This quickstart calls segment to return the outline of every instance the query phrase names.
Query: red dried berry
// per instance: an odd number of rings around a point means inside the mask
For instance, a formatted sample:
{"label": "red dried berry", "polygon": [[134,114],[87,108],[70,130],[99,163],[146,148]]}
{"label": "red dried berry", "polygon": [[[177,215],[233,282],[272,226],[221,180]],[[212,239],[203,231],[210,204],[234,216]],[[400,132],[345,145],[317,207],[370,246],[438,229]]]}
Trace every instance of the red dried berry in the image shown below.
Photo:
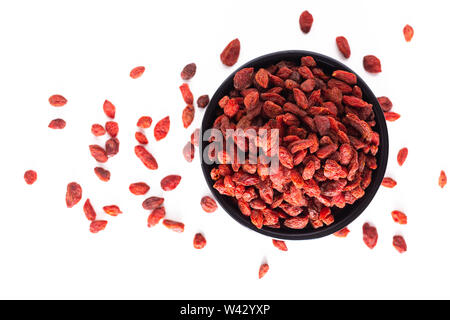
{"label": "red dried berry", "polygon": [[145,210],[153,210],[161,206],[164,202],[164,198],[158,197],[152,196],[154,197],[147,198],[147,199],[143,201],[142,206]]}
{"label": "red dried berry", "polygon": [[389,98],[384,96],[377,98],[381,108],[383,111],[384,112],[388,112],[392,110],[393,105]]}
{"label": "red dried berry", "polygon": [[25,172],[24,177],[25,182],[29,185],[31,185],[35,183],[37,179],[37,173],[33,170],[29,170]]}
{"label": "red dried berry", "polygon": [[212,198],[208,196],[204,196],[201,200],[201,206],[205,212],[210,213],[214,212],[216,211],[218,207],[216,201]]}
{"label": "red dried berry", "polygon": [[101,146],[97,145],[90,145],[89,147],[92,158],[93,156],[95,160],[101,163],[103,163],[107,162],[108,158],[106,151]]}
{"label": "red dried berry", "polygon": [[194,109],[193,105],[187,105],[184,109],[182,115],[182,119],[184,128],[188,128],[190,126],[194,119],[195,113],[195,107]]}
{"label": "red dried berry", "polygon": [[181,176],[177,175],[169,175],[162,179],[160,185],[161,183],[161,188],[165,191],[171,191],[175,189],[177,187],[181,180]]}
{"label": "red dried berry", "polygon": [[114,138],[118,135],[119,129],[118,123],[114,121],[108,121],[107,123],[106,121],[105,128],[106,132],[112,137]]}
{"label": "red dried berry", "polygon": [[193,244],[195,249],[202,249],[206,246],[207,242],[205,238],[201,233],[197,233],[194,237]]}
{"label": "red dried berry", "polygon": [[138,183],[134,183],[130,184],[129,189],[132,194],[137,195],[145,195],[150,189],[150,188],[146,183],[142,182],[136,182]]}
{"label": "red dried berry", "polygon": [[158,164],[156,160],[151,153],[146,150],[143,146],[136,146],[135,149],[135,153],[136,155],[148,169],[153,170],[159,169],[158,168]]}
{"label": "red dried berry", "polygon": [[197,100],[197,106],[200,108],[204,108],[208,105],[210,100],[208,95],[204,95],[200,96]]}
{"label": "red dried berry", "polygon": [[363,65],[365,70],[370,73],[379,73],[382,71],[381,67],[381,63],[379,59],[376,56],[372,55],[368,55],[363,58]]}
{"label": "red dried berry", "polygon": [[333,77],[338,79],[347,83],[347,84],[354,85],[357,83],[357,78],[355,74],[353,73],[342,70],[337,70],[332,73],[332,75]]}
{"label": "red dried berry", "polygon": [[[235,73],[233,80],[235,90],[243,90],[251,86],[252,82],[253,82],[254,68],[244,68]],[[231,99],[230,101],[236,101],[232,99]]]}
{"label": "red dried berry", "polygon": [[52,129],[64,129],[66,125],[66,121],[62,119],[54,119],[49,123],[48,127]]}
{"label": "red dried berry", "polygon": [[288,249],[284,241],[278,240],[273,239],[272,241],[274,246],[280,250],[283,251],[288,251]]}
{"label": "red dried berry", "polygon": [[407,24],[403,29],[403,31],[404,37],[407,42],[410,42],[412,39],[414,35],[414,30],[411,26]]}
{"label": "red dried berry", "polygon": [[220,56],[220,58],[223,64],[227,66],[233,66],[237,61],[239,57],[240,51],[240,43],[239,39],[234,39],[227,45],[223,51]]}
{"label": "red dried berry", "polygon": [[194,145],[190,142],[188,142],[183,149],[183,155],[186,161],[190,163],[191,162],[193,161],[195,154],[195,150]]}
{"label": "red dried berry", "polygon": [[155,126],[154,129],[154,135],[156,140],[158,141],[166,137],[169,131],[170,127],[170,117],[168,116],[159,121]]}
{"label": "red dried berry", "polygon": [[152,209],[153,210],[148,217],[147,222],[149,228],[150,228],[158,224],[161,220],[165,218],[166,212],[164,207],[160,207]]}
{"label": "red dried berry", "polygon": [[101,167],[96,167],[94,170],[94,171],[97,176],[101,181],[108,182],[110,179],[110,175],[111,177],[110,171],[107,170]]}
{"label": "red dried berry", "polygon": [[350,230],[346,227],[334,233],[335,236],[341,238],[346,238],[347,236],[350,232]]}
{"label": "red dried berry", "polygon": [[82,190],[81,186],[78,183],[74,182],[70,182],[67,187],[66,198],[66,204],[68,208],[72,208],[73,207],[81,200],[82,196]]}
{"label": "red dried berry", "polygon": [[393,237],[393,245],[396,250],[400,253],[403,253],[407,251],[407,246],[405,241],[403,237],[399,235]]}
{"label": "red dried berry", "polygon": [[445,172],[443,171],[442,170],[439,177],[439,181],[438,183],[441,188],[444,188],[446,186],[447,182],[447,177]]}
{"label": "red dried berry", "polygon": [[112,139],[108,139],[105,144],[105,150],[108,157],[111,157],[115,155],[119,152],[120,143],[118,139],[116,138],[110,138]]}
{"label": "red dried berry", "polygon": [[49,101],[50,105],[51,105],[55,107],[60,107],[64,106],[67,102],[67,99],[61,95],[52,95],[51,97],[50,95]]}
{"label": "red dried berry", "polygon": [[184,100],[186,104],[191,105],[194,103],[194,98],[192,93],[187,83],[183,83],[179,88],[181,92],[183,100]]}
{"label": "red dried berry", "polygon": [[400,114],[393,112],[384,112],[384,114],[386,121],[394,122],[395,121],[399,119],[400,118]]}
{"label": "red dried berry", "polygon": [[90,232],[94,234],[104,230],[106,227],[108,222],[104,220],[98,220],[96,221],[92,221],[90,225]]}
{"label": "red dried berry", "polygon": [[107,205],[109,206],[104,206],[103,209],[105,213],[111,216],[119,216],[117,215],[122,214],[122,212],[118,206],[116,205]]}
{"label": "red dried berry", "polygon": [[351,50],[348,42],[346,38],[342,36],[340,36],[336,38],[336,43],[339,50],[345,58],[349,58],[351,54]]}
{"label": "red dried berry", "polygon": [[401,148],[403,149],[399,150],[397,157],[397,161],[400,166],[402,166],[406,160],[408,155],[408,149],[406,148]]}
{"label": "red dried berry", "polygon": [[138,131],[138,132],[135,133],[135,139],[136,139],[138,143],[145,145],[148,144],[149,141],[148,140],[144,133]]}
{"label": "red dried berry", "polygon": [[255,82],[260,86],[263,88],[267,88],[269,83],[269,72],[263,68],[259,69],[255,76]]}
{"label": "red dried berry", "polygon": [[371,226],[367,223],[366,222],[363,226],[363,240],[366,245],[371,249],[372,249],[376,246],[378,238],[378,236],[377,229],[373,226]]}
{"label": "red dried berry", "polygon": [[402,225],[406,225],[407,223],[407,217],[403,212],[396,210],[395,210],[391,212],[392,217],[394,221],[395,222]]}
{"label": "red dried berry", "polygon": [[143,116],[138,120],[137,125],[138,127],[144,129],[150,128],[150,127],[152,123],[152,118],[148,116]]}
{"label": "red dried berry", "polygon": [[181,78],[184,80],[189,80],[193,78],[196,72],[196,64],[194,63],[190,63],[184,67],[181,73]]}
{"label": "red dried berry", "polygon": [[269,270],[269,265],[267,263],[260,265],[259,274],[259,279],[263,278],[267,273]]}
{"label": "red dried berry", "polygon": [[112,119],[114,119],[115,118],[116,108],[110,101],[106,100],[105,99],[103,106],[103,110],[106,116]]}
{"label": "red dried berry", "polygon": [[95,211],[89,199],[87,199],[83,207],[83,210],[87,219],[90,221],[95,221],[96,217],[97,216]]}
{"label": "red dried berry", "polygon": [[130,71],[130,76],[132,79],[136,79],[142,76],[142,75],[145,71],[145,67],[143,66],[139,66],[134,68]]}
{"label": "red dried berry", "polygon": [[93,135],[98,137],[101,136],[105,135],[106,131],[102,125],[98,124],[93,124],[91,128],[91,131]]}
{"label": "red dried berry", "polygon": [[178,222],[171,220],[166,219],[163,221],[163,225],[169,229],[175,232],[181,233],[184,232],[184,224],[180,222]]}
{"label": "red dried berry", "polygon": [[196,128],[198,129],[195,129],[193,133],[191,135],[191,144],[192,144],[197,147],[199,146],[200,133],[200,129]]}
{"label": "red dried berry", "polygon": [[387,177],[385,177],[382,181],[382,186],[389,188],[394,188],[397,184],[397,183],[394,179]]}
{"label": "red dried berry", "polygon": [[305,11],[300,15],[299,22],[300,28],[302,32],[307,33],[311,32],[310,31],[314,20],[312,15],[307,11]]}

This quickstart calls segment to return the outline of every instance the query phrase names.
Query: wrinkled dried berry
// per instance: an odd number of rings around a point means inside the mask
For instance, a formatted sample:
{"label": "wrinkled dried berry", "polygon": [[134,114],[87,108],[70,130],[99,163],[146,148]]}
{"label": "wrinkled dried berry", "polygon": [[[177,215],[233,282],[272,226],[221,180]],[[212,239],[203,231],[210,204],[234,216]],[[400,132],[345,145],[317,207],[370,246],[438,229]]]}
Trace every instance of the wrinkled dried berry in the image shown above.
{"label": "wrinkled dried berry", "polygon": [[216,211],[218,207],[216,201],[212,198],[208,196],[206,196],[201,199],[201,206],[205,212],[210,213],[214,212]]}
{"label": "wrinkled dried berry", "polygon": [[365,70],[370,73],[379,73],[382,71],[381,67],[381,63],[379,59],[376,56],[372,55],[368,55],[364,57],[363,61],[363,65]]}
{"label": "wrinkled dried berry", "polygon": [[191,105],[187,105],[184,109],[182,115],[182,120],[184,128],[188,128],[190,126],[194,119],[195,112],[195,108]]}
{"label": "wrinkled dried berry", "polygon": [[272,241],[274,246],[280,250],[283,251],[288,251],[288,249],[285,242],[280,240],[273,239]]}
{"label": "wrinkled dried berry", "polygon": [[403,29],[403,31],[404,37],[407,42],[410,42],[412,39],[414,35],[414,30],[411,26],[407,24]]}
{"label": "wrinkled dried berry", "polygon": [[393,105],[389,98],[384,96],[377,98],[379,103],[381,107],[384,112],[388,112],[392,110]]}
{"label": "wrinkled dried berry", "polygon": [[348,42],[346,38],[342,36],[340,36],[336,38],[336,43],[339,50],[345,58],[349,58],[351,54],[351,50]]}
{"label": "wrinkled dried berry", "polygon": [[151,153],[146,150],[143,146],[136,146],[135,149],[135,153],[137,156],[148,169],[153,170],[159,169],[158,168],[158,164],[156,160]]}
{"label": "wrinkled dried berry", "polygon": [[145,145],[147,145],[149,141],[148,140],[144,133],[138,131],[138,132],[135,133],[135,139],[136,139],[138,143]]}
{"label": "wrinkled dried berry", "polygon": [[191,105],[194,103],[194,98],[192,93],[187,83],[183,83],[179,88],[181,92],[183,100],[184,100],[186,104]]}
{"label": "wrinkled dried berry", "polygon": [[144,129],[150,128],[150,127],[152,123],[152,118],[148,116],[143,116],[138,120],[137,125],[138,127]]}
{"label": "wrinkled dried berry", "polygon": [[161,206],[164,202],[164,198],[158,197],[153,196],[153,197],[148,198],[142,203],[142,207],[146,210],[153,210]]}
{"label": "wrinkled dried berry", "polygon": [[342,238],[346,238],[347,236],[350,232],[350,230],[346,227],[340,230],[333,234],[337,237]]}
{"label": "wrinkled dried berry", "polygon": [[166,219],[164,220],[163,221],[163,225],[169,229],[175,232],[181,233],[184,232],[184,224],[180,222],[178,222],[171,220]]}
{"label": "wrinkled dried berry", "polygon": [[192,144],[197,147],[199,146],[200,133],[200,129],[196,128],[198,129],[195,129],[193,133],[191,135],[191,139],[190,137],[191,144]]}
{"label": "wrinkled dried berry", "polygon": [[118,123],[114,121],[108,121],[107,123],[106,121],[105,128],[106,132],[113,138],[114,138],[118,135],[119,129]]}
{"label": "wrinkled dried berry", "polygon": [[147,224],[149,228],[150,228],[158,224],[161,220],[165,218],[166,212],[164,207],[157,207],[159,208],[154,208],[150,214],[147,220]]}
{"label": "wrinkled dried berry", "polygon": [[31,185],[35,183],[37,179],[37,173],[33,170],[29,170],[25,172],[24,177],[25,182],[29,185]]}
{"label": "wrinkled dried berry", "polygon": [[67,99],[61,95],[52,95],[51,97],[50,95],[49,101],[50,105],[51,105],[55,107],[60,107],[64,106],[67,102]]}
{"label": "wrinkled dried berry", "polygon": [[104,220],[98,220],[96,221],[92,221],[90,225],[90,232],[94,234],[104,230],[106,227],[108,222]]}
{"label": "wrinkled dried berry", "polygon": [[372,249],[376,246],[378,238],[378,236],[377,229],[373,226],[371,226],[367,223],[366,222],[363,226],[363,240],[366,245],[371,249]]}
{"label": "wrinkled dried berry", "polygon": [[154,135],[156,140],[158,141],[166,137],[169,131],[170,127],[170,117],[168,116],[159,121],[155,126],[154,129]]}
{"label": "wrinkled dried berry", "polygon": [[382,181],[382,186],[389,188],[394,188],[397,184],[397,183],[394,179],[387,177],[385,177]]}
{"label": "wrinkled dried berry", "polygon": [[189,80],[193,78],[196,72],[196,64],[194,63],[190,63],[184,67],[181,73],[181,78],[184,80]]}
{"label": "wrinkled dried berry", "polygon": [[399,119],[400,118],[400,114],[393,112],[384,112],[384,114],[386,121],[394,122],[395,121]]}
{"label": "wrinkled dried berry", "polygon": [[190,163],[191,162],[193,161],[195,154],[195,150],[194,145],[190,142],[188,142],[183,149],[183,155],[186,161]]}
{"label": "wrinkled dried berry", "polygon": [[78,183],[74,182],[70,182],[67,187],[66,198],[66,204],[68,208],[71,208],[77,204],[81,200],[82,196],[82,190],[81,186]]}
{"label": "wrinkled dried berry", "polygon": [[441,188],[444,188],[446,186],[447,182],[447,177],[445,172],[443,171],[441,171],[439,178],[439,179],[438,183]]}
{"label": "wrinkled dried berry", "polygon": [[146,183],[142,182],[136,182],[138,183],[134,183],[130,184],[129,189],[132,194],[137,195],[145,195],[150,189],[150,188]]}
{"label": "wrinkled dried berry", "polygon": [[101,136],[105,135],[106,131],[105,129],[102,125],[98,124],[93,124],[91,128],[91,131],[93,135],[98,137]]}
{"label": "wrinkled dried berry", "polygon": [[260,266],[258,277],[259,275],[259,279],[261,279],[266,275],[269,270],[269,265],[266,263],[265,263]]}
{"label": "wrinkled dried berry", "polygon": [[105,100],[103,105],[103,109],[106,116],[112,119],[114,119],[115,118],[116,108],[110,101],[106,100]]}
{"label": "wrinkled dried berry", "polygon": [[223,64],[227,66],[233,66],[237,61],[239,57],[240,51],[240,43],[239,39],[234,39],[227,45],[223,51],[220,56],[220,58]]}
{"label": "wrinkled dried berry", "polygon": [[108,158],[106,151],[101,146],[97,145],[90,145],[89,147],[92,158],[93,156],[95,160],[101,163],[103,163],[107,162]]}
{"label": "wrinkled dried berry", "polygon": [[66,121],[62,119],[54,119],[49,123],[48,127],[52,129],[64,129],[66,125]]}
{"label": "wrinkled dried berry", "polygon": [[408,154],[408,149],[406,148],[401,148],[403,149],[399,150],[397,157],[397,161],[400,166],[402,166],[405,162],[407,158]]}
{"label": "wrinkled dried berry", "polygon": [[161,188],[165,191],[169,191],[173,190],[177,187],[181,180],[181,176],[177,175],[169,175],[161,180]]}
{"label": "wrinkled dried berry", "polygon": [[141,66],[140,66],[133,68],[130,72],[130,76],[132,79],[136,79],[142,76],[145,71],[145,67]]}
{"label": "wrinkled dried berry", "polygon": [[197,106],[200,108],[204,108],[208,105],[210,100],[208,95],[204,95],[200,96],[197,100]]}
{"label": "wrinkled dried berry", "polygon": [[193,244],[195,249],[202,249],[206,246],[207,242],[205,238],[201,233],[197,233],[194,237]]}
{"label": "wrinkled dried berry", "polygon": [[395,222],[402,225],[406,225],[407,223],[407,217],[403,212],[396,210],[395,210],[391,212],[392,217],[394,221]]}
{"label": "wrinkled dried berry", "polygon": [[310,31],[314,20],[312,15],[307,11],[305,11],[300,15],[299,22],[301,31],[305,33],[309,33]]}
{"label": "wrinkled dried berry", "polygon": [[90,221],[95,221],[96,217],[97,216],[95,211],[89,199],[87,199],[83,207],[83,210],[87,219]]}
{"label": "wrinkled dried berry", "polygon": [[399,235],[393,237],[393,245],[396,250],[400,253],[403,253],[407,251],[407,246],[405,241],[403,237]]}
{"label": "wrinkled dried berry", "polygon": [[110,179],[110,175],[111,177],[110,171],[109,171],[105,169],[100,167],[96,167],[94,170],[94,171],[97,176],[101,181],[108,182]]}
{"label": "wrinkled dried berry", "polygon": [[116,138],[110,138],[112,139],[108,139],[105,144],[105,151],[108,157],[111,157],[115,155],[119,152],[120,143],[118,139]]}
{"label": "wrinkled dried berry", "polygon": [[111,216],[119,216],[117,215],[122,214],[122,212],[118,206],[116,205],[107,205],[109,206],[104,206],[103,209],[105,213]]}

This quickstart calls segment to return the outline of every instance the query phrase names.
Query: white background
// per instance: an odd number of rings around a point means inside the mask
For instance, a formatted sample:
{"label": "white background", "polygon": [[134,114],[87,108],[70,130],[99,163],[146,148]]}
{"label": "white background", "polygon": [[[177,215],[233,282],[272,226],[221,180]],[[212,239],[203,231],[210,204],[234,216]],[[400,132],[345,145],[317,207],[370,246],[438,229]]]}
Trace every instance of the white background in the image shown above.
{"label": "white background", "polygon": [[[1,138],[0,195],[0,298],[156,298],[293,299],[338,298],[449,298],[449,188],[441,190],[437,185],[440,169],[449,170],[449,119],[448,8],[445,1],[286,1],[110,1],[2,1],[0,5],[0,134]],[[345,35],[351,44],[352,56],[346,63],[364,78],[377,96],[388,95],[403,118],[389,125],[391,149],[387,174],[399,181],[394,190],[381,189],[368,209],[350,226],[351,232],[346,240],[331,237],[307,242],[288,242],[289,252],[281,252],[273,247],[271,239],[247,230],[235,222],[222,209],[210,215],[203,212],[199,204],[201,197],[209,193],[201,172],[198,155],[191,165],[183,159],[181,151],[193,130],[200,125],[203,111],[196,108],[195,122],[187,131],[182,127],[181,114],[184,105],[179,92],[180,72],[185,63],[196,62],[197,75],[189,83],[195,96],[213,93],[226,76],[241,64],[260,55],[286,49],[304,49],[319,52],[344,61],[335,47],[335,36]],[[88,145],[97,142],[90,132],[90,124],[107,121],[101,109],[104,99],[112,101],[118,109],[116,118],[120,125],[121,152],[105,165],[113,173],[110,183],[100,182],[92,171],[96,164],[89,154]],[[158,181],[167,174],[180,174],[184,177],[177,190],[164,194],[168,218],[183,221],[187,226],[183,234],[176,234],[160,225],[150,230],[146,225],[147,213],[140,205],[145,198],[132,195],[128,190],[129,183],[144,180],[152,187],[148,195],[162,195]],[[149,146],[161,168],[155,172],[147,170],[133,154],[135,123],[141,115],[150,115],[155,122],[169,114],[172,122],[169,137],[157,143],[153,137],[153,127],[147,131]],[[102,219],[101,206],[117,203],[124,211],[123,215],[110,219],[106,231],[92,235],[81,207],[88,196]],[[218,55],[230,40],[240,38],[242,48],[238,63],[232,68],[223,67]],[[83,186],[83,201],[71,210],[65,207],[66,184],[73,180]],[[363,244],[361,226],[367,220],[378,227],[379,243],[372,252]],[[372,77],[362,69],[362,56],[373,53],[382,60],[383,73]],[[305,8],[315,16],[312,30],[307,36],[299,31],[298,17]],[[392,246],[392,236],[403,234],[408,244],[408,252],[400,256]],[[389,213],[394,209],[404,210],[410,219],[407,226],[395,225]],[[205,234],[209,244],[203,251],[193,250],[193,235],[200,231]],[[62,93],[69,101],[64,108],[50,107],[48,96]],[[47,128],[49,121],[60,116],[68,122],[65,130],[55,131]],[[395,161],[397,151],[404,146],[409,147],[409,158],[401,169]],[[23,172],[35,168],[39,180],[31,187],[23,182]],[[407,22],[415,28],[415,35],[411,44],[404,41],[402,29]],[[148,69],[140,79],[132,80],[128,71],[141,64]],[[264,279],[257,280],[258,267],[267,259],[271,269]]]}

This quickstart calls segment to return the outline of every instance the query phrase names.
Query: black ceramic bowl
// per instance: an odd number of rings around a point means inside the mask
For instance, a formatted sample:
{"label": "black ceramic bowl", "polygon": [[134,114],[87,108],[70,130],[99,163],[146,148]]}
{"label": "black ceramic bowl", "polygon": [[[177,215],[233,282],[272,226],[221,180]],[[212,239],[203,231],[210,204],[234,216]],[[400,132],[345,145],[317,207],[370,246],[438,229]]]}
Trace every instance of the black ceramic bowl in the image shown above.
{"label": "black ceramic bowl", "polygon": [[[319,238],[335,233],[348,225],[360,215],[367,207],[374,197],[384,177],[388,159],[388,134],[385,119],[376,97],[364,81],[358,76],[357,84],[362,90],[364,100],[372,104],[375,115],[376,125],[373,130],[380,134],[380,143],[377,158],[378,168],[373,172],[371,185],[365,190],[365,195],[352,205],[348,205],[341,209],[335,207],[331,208],[335,218],[334,224],[317,229],[313,229],[310,224],[305,229],[299,230],[290,229],[283,226],[279,229],[265,227],[258,229],[251,223],[250,218],[243,215],[232,198],[222,195],[213,188],[214,182],[210,176],[210,171],[216,165],[209,165],[201,159],[203,172],[209,188],[225,211],[235,220],[246,227],[259,233],[275,238],[290,240],[299,240]],[[299,62],[302,56],[312,56],[323,70],[330,75],[335,70],[344,70],[355,73],[342,63],[331,58],[314,52],[292,50],[276,52],[259,57],[241,66],[238,70],[249,67],[259,68],[271,65],[283,60]],[[205,113],[201,129],[202,133],[211,128],[218,114],[221,110],[218,104],[219,100],[233,89],[234,72],[221,85],[213,96]],[[201,149],[200,155],[203,155],[203,150],[209,145],[208,141],[202,141],[200,145]]]}

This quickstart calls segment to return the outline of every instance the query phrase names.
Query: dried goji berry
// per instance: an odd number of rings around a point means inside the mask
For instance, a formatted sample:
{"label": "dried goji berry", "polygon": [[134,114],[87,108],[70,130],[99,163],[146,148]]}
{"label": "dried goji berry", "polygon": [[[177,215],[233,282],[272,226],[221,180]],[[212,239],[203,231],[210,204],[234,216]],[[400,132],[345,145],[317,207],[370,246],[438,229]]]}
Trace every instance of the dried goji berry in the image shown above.
{"label": "dried goji berry", "polygon": [[193,133],[191,135],[191,139],[190,137],[191,144],[192,144],[197,147],[199,146],[200,133],[200,129],[196,128],[198,129],[195,129]]}
{"label": "dried goji berry", "polygon": [[178,222],[171,220],[166,219],[164,220],[163,221],[163,225],[169,229],[175,232],[181,233],[184,232],[184,224],[180,222]]}
{"label": "dried goji berry", "polygon": [[192,93],[187,83],[183,83],[179,88],[181,92],[183,100],[184,100],[186,104],[191,105],[194,103],[194,98]]}
{"label": "dried goji berry", "polygon": [[268,71],[263,68],[262,68],[260,69],[259,69],[255,76],[255,82],[260,86],[263,88],[267,88],[269,83],[269,75]]}
{"label": "dried goji berry", "polygon": [[164,202],[164,198],[158,197],[153,196],[153,197],[148,198],[142,203],[142,207],[146,210],[153,210],[161,206]]}
{"label": "dried goji berry", "polygon": [[207,242],[205,238],[201,233],[197,233],[194,237],[193,244],[195,249],[202,249],[206,246]]}
{"label": "dried goji berry", "polygon": [[112,137],[114,138],[118,135],[119,129],[118,123],[114,121],[108,121],[107,123],[106,121],[105,128],[106,132]]}
{"label": "dried goji berry", "polygon": [[108,158],[106,151],[101,146],[97,145],[90,145],[89,147],[92,158],[93,156],[95,160],[101,163],[103,163],[107,162]]}
{"label": "dried goji berry", "polygon": [[345,58],[349,58],[351,54],[351,50],[348,42],[346,38],[342,36],[340,36],[336,38],[336,43],[339,50]]}
{"label": "dried goji berry", "polygon": [[116,108],[110,101],[106,100],[105,100],[103,105],[103,109],[106,116],[112,119],[114,119],[115,118]]}
{"label": "dried goji berry", "polygon": [[104,220],[95,220],[97,221],[92,221],[90,225],[90,232],[94,234],[104,230],[106,227],[108,222]]}
{"label": "dried goji berry", "polygon": [[105,151],[107,155],[107,156],[111,157],[115,155],[119,152],[120,143],[118,139],[116,138],[110,138],[112,139],[108,139],[105,144]]}
{"label": "dried goji berry", "polygon": [[181,78],[184,80],[189,80],[193,78],[196,72],[196,64],[194,63],[189,63],[191,64],[187,64],[183,69],[181,73]]}
{"label": "dried goji berry", "polygon": [[104,206],[103,209],[106,214],[113,216],[119,216],[117,215],[122,214],[122,212],[118,206],[116,205],[107,205],[109,206]]}
{"label": "dried goji berry", "polygon": [[66,121],[62,119],[54,119],[49,123],[48,127],[52,129],[64,129],[66,125]]}
{"label": "dried goji berry", "polygon": [[145,129],[150,128],[150,127],[152,123],[152,118],[148,116],[143,116],[141,117],[140,117],[137,123],[137,126],[140,128]]}
{"label": "dried goji berry", "polygon": [[233,81],[235,89],[239,90],[243,90],[247,88],[251,85],[253,80],[254,68],[244,68],[235,73]]}
{"label": "dried goji berry", "polygon": [[59,107],[63,106],[67,103],[67,99],[61,95],[52,95],[51,97],[50,95],[49,101],[50,105],[54,106],[55,107]]}
{"label": "dried goji berry", "polygon": [[154,129],[154,135],[156,140],[158,141],[166,137],[169,131],[170,127],[170,117],[168,116],[159,121],[155,126]]}
{"label": "dried goji berry", "polygon": [[332,75],[333,77],[345,82],[348,84],[353,85],[357,83],[357,78],[355,74],[353,73],[342,70],[337,70],[332,73]]}
{"label": "dried goji berry", "polygon": [[404,37],[407,42],[410,42],[412,39],[414,35],[414,30],[411,26],[407,24],[403,29],[403,31]]}
{"label": "dried goji berry", "polygon": [[105,129],[102,125],[98,124],[93,124],[91,128],[91,131],[93,135],[98,137],[101,136],[105,135],[106,131]]}
{"label": "dried goji berry", "polygon": [[382,71],[381,67],[381,63],[379,59],[376,56],[372,55],[368,55],[364,57],[363,62],[364,69],[368,72],[373,73],[379,73]]}
{"label": "dried goji berry", "polygon": [[181,180],[181,176],[177,175],[169,175],[162,179],[160,185],[161,183],[161,188],[165,191],[169,191],[173,190],[177,187]]}
{"label": "dried goji berry", "polygon": [[258,277],[259,275],[259,279],[263,278],[267,273],[269,270],[269,265],[266,263],[265,263],[260,266]]}
{"label": "dried goji berry", "polygon": [[403,253],[407,251],[407,246],[405,241],[403,237],[399,235],[397,235],[393,237],[393,245],[396,250],[400,253]]}
{"label": "dried goji berry", "polygon": [[397,184],[397,183],[394,179],[387,177],[385,177],[382,181],[382,186],[389,188],[394,188]]}
{"label": "dried goji berry", "polygon": [[400,118],[400,114],[393,112],[384,112],[384,114],[386,121],[394,122],[395,121],[399,119]]}
{"label": "dried goji berry", "polygon": [[70,182],[67,187],[66,198],[66,204],[68,208],[71,208],[77,204],[81,200],[82,196],[82,190],[81,186],[78,183],[74,182]]}
{"label": "dried goji berry", "polygon": [[195,111],[195,107],[194,109],[193,105],[187,105],[184,109],[182,113],[182,119],[184,128],[188,128],[191,124],[194,119]]}
{"label": "dried goji berry", "polygon": [[101,181],[108,182],[110,179],[110,175],[111,177],[110,171],[107,170],[101,167],[96,167],[94,170],[94,171],[97,176]]}
{"label": "dried goji berry", "polygon": [[280,250],[283,251],[288,251],[288,249],[285,242],[280,240],[273,239],[272,241],[274,246]]}
{"label": "dried goji berry", "polygon": [[156,160],[151,153],[146,150],[143,146],[136,146],[135,149],[135,153],[137,156],[148,169],[153,170],[159,169],[158,168],[158,164]]}
{"label": "dried goji berry", "polygon": [[201,200],[201,206],[205,212],[210,213],[211,213],[217,210],[218,207],[216,201],[212,198],[208,196],[204,196]]}
{"label": "dried goji berry", "polygon": [[148,217],[147,222],[149,228],[150,228],[158,224],[160,221],[161,220],[165,218],[166,212],[164,207],[157,207],[159,208],[154,208]]}
{"label": "dried goji berry", "polygon": [[137,131],[135,134],[135,139],[136,139],[138,143],[145,145],[148,144],[149,141],[148,140],[144,133]]}
{"label": "dried goji berry", "polygon": [[389,98],[384,96],[380,97],[377,98],[377,99],[381,107],[384,112],[388,112],[392,110],[393,105]]}
{"label": "dried goji berry", "polygon": [[239,57],[240,51],[240,43],[239,39],[234,39],[228,44],[222,52],[220,56],[220,58],[223,64],[227,66],[233,66],[237,61]]}
{"label": "dried goji berry", "polygon": [[403,212],[396,210],[395,210],[391,212],[392,217],[394,221],[394,222],[398,223],[402,225],[406,225],[407,223],[407,217]]}
{"label": "dried goji berry", "polygon": [[300,16],[299,20],[300,28],[304,33],[309,33],[311,29],[313,22],[313,17],[308,11],[304,11]]}
{"label": "dried goji berry", "polygon": [[377,229],[373,226],[372,226],[367,223],[366,222],[363,226],[363,240],[366,245],[371,249],[372,249],[376,246],[378,238],[378,236]]}
{"label": "dried goji berry", "polygon": [[183,155],[186,161],[190,163],[191,162],[193,161],[195,154],[195,150],[194,145],[190,142],[188,142],[183,149]]}
{"label": "dried goji berry", "polygon": [[208,95],[204,95],[200,96],[197,100],[197,106],[200,108],[204,108],[209,104],[209,100],[210,100]]}
{"label": "dried goji berry", "polygon": [[445,172],[443,171],[442,170],[439,177],[439,181],[438,183],[441,188],[444,188],[446,186],[447,182],[447,177]]}
{"label": "dried goji berry", "polygon": [[403,148],[399,150],[397,157],[397,161],[400,166],[402,166],[406,160],[408,155],[408,150],[407,148]]}
{"label": "dried goji berry", "polygon": [[350,234],[350,230],[346,227],[340,230],[333,234],[337,237],[342,238],[348,237],[347,236],[349,232]]}
{"label": "dried goji berry", "polygon": [[24,179],[27,184],[30,185],[34,184],[36,182],[37,178],[37,173],[33,170],[27,170],[24,175]]}
{"label": "dried goji berry", "polygon": [[89,199],[87,199],[83,207],[83,210],[85,214],[87,219],[90,221],[95,221],[96,217],[96,213]]}
{"label": "dried goji berry", "polygon": [[129,189],[132,194],[137,195],[145,195],[150,189],[150,188],[146,183],[142,182],[136,182],[138,183],[134,183],[130,184]]}
{"label": "dried goji berry", "polygon": [[145,71],[145,67],[143,66],[139,66],[134,68],[130,71],[130,76],[132,79],[136,79],[142,76],[142,75]]}

